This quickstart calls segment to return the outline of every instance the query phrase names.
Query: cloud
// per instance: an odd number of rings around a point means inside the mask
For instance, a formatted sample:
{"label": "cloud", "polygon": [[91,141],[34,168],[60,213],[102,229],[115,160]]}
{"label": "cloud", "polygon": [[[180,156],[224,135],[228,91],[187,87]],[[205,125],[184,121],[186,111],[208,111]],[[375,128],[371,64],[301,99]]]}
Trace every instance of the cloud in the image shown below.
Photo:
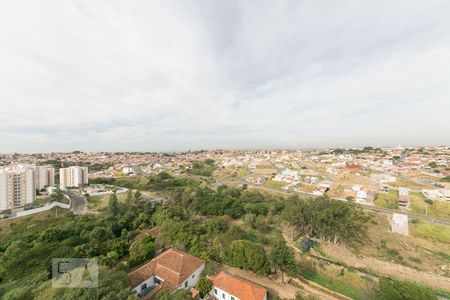
{"label": "cloud", "polygon": [[365,145],[428,144],[446,144],[450,139],[450,100],[450,36],[450,3],[446,1],[398,1],[394,3],[373,3],[369,1],[330,2],[304,1],[230,1],[223,2],[197,1],[186,3],[182,1],[62,1],[28,2],[4,1],[0,6],[0,152],[69,151],[74,150],[179,150],[204,148],[321,147]]}

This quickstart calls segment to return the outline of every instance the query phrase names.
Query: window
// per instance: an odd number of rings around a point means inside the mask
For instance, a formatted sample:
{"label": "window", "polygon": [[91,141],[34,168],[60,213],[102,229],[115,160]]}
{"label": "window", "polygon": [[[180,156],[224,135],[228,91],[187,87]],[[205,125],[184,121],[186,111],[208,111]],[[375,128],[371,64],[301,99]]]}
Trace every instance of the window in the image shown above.
{"label": "window", "polygon": [[141,291],[143,291],[147,288],[147,284],[145,283],[141,285]]}
{"label": "window", "polygon": [[225,299],[225,295],[226,294],[222,293],[222,298]]}
{"label": "window", "polygon": [[235,300],[236,299],[232,296],[231,295],[231,300]]}
{"label": "window", "polygon": [[214,288],[214,294],[217,295],[217,289]]}
{"label": "window", "polygon": [[185,281],[184,286],[186,289],[188,285],[188,281]]}
{"label": "window", "polygon": [[191,278],[194,278],[195,277],[195,273],[194,273]]}

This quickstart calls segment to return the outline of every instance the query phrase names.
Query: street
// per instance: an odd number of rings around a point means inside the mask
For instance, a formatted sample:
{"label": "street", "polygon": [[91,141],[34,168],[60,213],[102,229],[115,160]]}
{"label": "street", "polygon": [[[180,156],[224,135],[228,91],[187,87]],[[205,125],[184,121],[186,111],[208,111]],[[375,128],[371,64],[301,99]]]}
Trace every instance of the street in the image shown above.
{"label": "street", "polygon": [[83,214],[85,211],[86,201],[84,197],[76,192],[71,190],[63,190],[65,191],[61,191],[70,198],[71,205],[71,209],[74,214]]}

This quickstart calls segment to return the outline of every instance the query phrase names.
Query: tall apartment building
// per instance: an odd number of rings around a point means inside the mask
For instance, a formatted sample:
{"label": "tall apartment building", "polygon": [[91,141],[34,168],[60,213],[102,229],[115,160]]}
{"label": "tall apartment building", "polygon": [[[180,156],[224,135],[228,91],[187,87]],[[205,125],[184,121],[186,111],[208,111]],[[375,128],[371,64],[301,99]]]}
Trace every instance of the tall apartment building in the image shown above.
{"label": "tall apartment building", "polygon": [[60,171],[60,189],[64,189],[68,187],[80,187],[86,184],[88,184],[88,167],[70,166],[72,167],[65,168],[61,168]]}
{"label": "tall apartment building", "polygon": [[35,181],[36,185],[35,188],[39,190],[40,190],[47,186],[53,186],[54,184],[54,180],[55,172],[53,167],[49,166],[36,166],[35,169]]}
{"label": "tall apartment building", "polygon": [[35,186],[35,171],[33,165],[12,165],[6,167],[0,168],[0,211],[24,206],[25,204],[34,203],[36,193]]}

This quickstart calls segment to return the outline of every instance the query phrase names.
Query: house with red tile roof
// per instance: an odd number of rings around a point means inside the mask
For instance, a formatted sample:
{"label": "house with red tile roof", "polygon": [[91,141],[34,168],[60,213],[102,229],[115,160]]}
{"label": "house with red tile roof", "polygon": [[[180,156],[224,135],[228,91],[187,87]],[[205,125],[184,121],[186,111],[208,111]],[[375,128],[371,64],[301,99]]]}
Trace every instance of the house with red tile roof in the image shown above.
{"label": "house with red tile roof", "polygon": [[182,251],[177,249],[171,248],[158,255],[157,257],[135,269],[128,274],[129,283],[132,287],[134,292],[139,296],[145,296],[145,298],[149,298],[155,294],[155,290],[165,289],[171,292],[181,288],[188,289],[195,286],[201,274],[205,267],[205,261]]}
{"label": "house with red tile roof", "polygon": [[220,272],[220,273],[214,276],[207,276],[212,281],[213,285],[210,295],[216,299],[225,300],[267,300],[267,289],[259,285],[248,280],[235,275],[232,275],[223,271]]}

